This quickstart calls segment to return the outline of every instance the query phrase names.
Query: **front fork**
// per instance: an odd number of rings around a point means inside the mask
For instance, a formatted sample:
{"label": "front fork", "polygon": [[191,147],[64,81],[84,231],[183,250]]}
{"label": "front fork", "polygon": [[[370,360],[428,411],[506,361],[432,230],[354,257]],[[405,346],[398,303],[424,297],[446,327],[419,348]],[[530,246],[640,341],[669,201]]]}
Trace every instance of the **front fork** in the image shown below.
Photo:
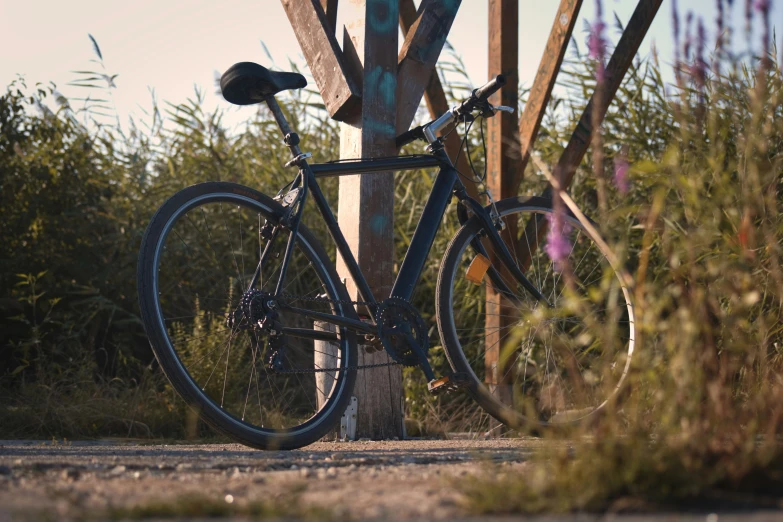
{"label": "front fork", "polygon": [[[506,267],[517,282],[537,300],[551,307],[550,303],[532,283],[527,278],[515,261],[505,242],[501,238],[497,224],[490,213],[474,199],[470,197],[461,184],[456,188],[455,194],[462,204],[457,207],[458,218],[461,225],[465,224],[469,218],[469,211],[479,219],[483,231],[494,248],[500,260]],[[490,265],[487,273],[495,289],[517,305],[522,305],[521,301],[505,282],[496,268]],[[490,257],[478,236],[471,241],[471,246],[477,254]]]}

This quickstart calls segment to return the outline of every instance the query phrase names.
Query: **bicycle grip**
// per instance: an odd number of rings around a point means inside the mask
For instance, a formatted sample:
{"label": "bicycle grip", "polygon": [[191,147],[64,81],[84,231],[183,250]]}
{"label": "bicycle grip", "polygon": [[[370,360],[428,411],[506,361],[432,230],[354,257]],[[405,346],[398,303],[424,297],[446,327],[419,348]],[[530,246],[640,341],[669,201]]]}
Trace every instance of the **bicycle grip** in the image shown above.
{"label": "bicycle grip", "polygon": [[483,86],[477,89],[473,92],[473,96],[477,99],[482,100],[486,100],[490,96],[500,89],[506,82],[506,78],[504,75],[500,74]]}

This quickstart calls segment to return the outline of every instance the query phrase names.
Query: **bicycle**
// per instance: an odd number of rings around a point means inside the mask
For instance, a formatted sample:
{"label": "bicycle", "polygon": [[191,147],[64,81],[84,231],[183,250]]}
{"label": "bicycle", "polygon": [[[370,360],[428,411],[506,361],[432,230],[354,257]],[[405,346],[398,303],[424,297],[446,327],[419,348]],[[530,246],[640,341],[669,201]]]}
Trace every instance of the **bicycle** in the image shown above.
{"label": "bicycle", "polygon": [[[543,233],[556,222],[550,199],[520,196],[482,205],[469,195],[437,135],[447,127],[514,108],[493,106],[486,100],[506,82],[502,75],[473,91],[470,97],[438,118],[397,137],[398,147],[420,139],[428,142],[428,154],[310,164],[274,97],[280,91],[305,87],[305,77],[295,73],[270,71],[247,61],[233,66],[220,78],[224,99],[240,106],[266,102],[293,157],[285,166],[298,168],[293,181],[272,198],[248,187],[226,182],[208,182],[185,188],[166,201],[154,215],[143,238],[139,256],[138,288],[143,324],[160,366],[177,392],[210,426],[247,445],[263,449],[293,449],[319,440],[336,424],[346,408],[359,369],[357,342],[386,351],[394,364],[421,367],[433,393],[464,389],[489,413],[507,426],[551,426],[577,422],[605,408],[621,387],[630,366],[634,340],[633,305],[619,266],[613,266],[594,238],[572,214],[563,213],[559,232],[570,241],[569,270],[563,270],[545,253]],[[430,195],[388,298],[376,301],[316,180],[322,176],[439,168]],[[439,335],[453,372],[437,378],[427,360],[430,341],[426,324],[410,302],[448,204],[456,196],[460,228],[447,247],[438,275],[435,306]],[[322,245],[301,221],[306,199],[311,196],[358,291],[359,299],[353,302]],[[319,366],[316,342],[333,344],[332,366]],[[502,383],[513,400],[501,400],[494,391]],[[329,375],[323,390],[314,375]],[[489,372],[485,367],[487,353],[495,354]],[[316,328],[315,321],[332,325],[332,329]]]}

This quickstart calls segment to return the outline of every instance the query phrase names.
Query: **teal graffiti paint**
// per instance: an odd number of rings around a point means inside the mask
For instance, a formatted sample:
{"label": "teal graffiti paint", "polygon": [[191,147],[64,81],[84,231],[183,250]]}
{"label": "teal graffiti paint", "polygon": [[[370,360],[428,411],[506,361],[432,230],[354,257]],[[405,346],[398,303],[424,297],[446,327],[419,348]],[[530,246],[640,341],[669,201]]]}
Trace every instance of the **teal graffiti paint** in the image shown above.
{"label": "teal graffiti paint", "polygon": [[370,226],[372,233],[378,235],[382,235],[386,227],[388,219],[382,215],[376,214],[371,217],[370,222]]}
{"label": "teal graffiti paint", "polygon": [[372,30],[377,33],[389,33],[397,30],[398,18],[398,5],[397,0],[367,0],[367,16],[366,20]]}

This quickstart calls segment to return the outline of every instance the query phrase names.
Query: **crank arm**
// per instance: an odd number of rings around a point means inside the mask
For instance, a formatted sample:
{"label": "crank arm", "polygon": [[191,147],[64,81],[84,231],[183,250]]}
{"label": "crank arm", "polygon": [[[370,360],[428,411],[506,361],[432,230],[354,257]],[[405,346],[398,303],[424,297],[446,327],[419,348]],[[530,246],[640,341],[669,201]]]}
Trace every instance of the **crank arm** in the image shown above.
{"label": "crank arm", "polygon": [[426,377],[428,382],[434,380],[435,376],[430,364],[425,353],[424,352],[410,333],[406,333],[405,336],[410,346],[416,354],[419,361],[419,365]]}

